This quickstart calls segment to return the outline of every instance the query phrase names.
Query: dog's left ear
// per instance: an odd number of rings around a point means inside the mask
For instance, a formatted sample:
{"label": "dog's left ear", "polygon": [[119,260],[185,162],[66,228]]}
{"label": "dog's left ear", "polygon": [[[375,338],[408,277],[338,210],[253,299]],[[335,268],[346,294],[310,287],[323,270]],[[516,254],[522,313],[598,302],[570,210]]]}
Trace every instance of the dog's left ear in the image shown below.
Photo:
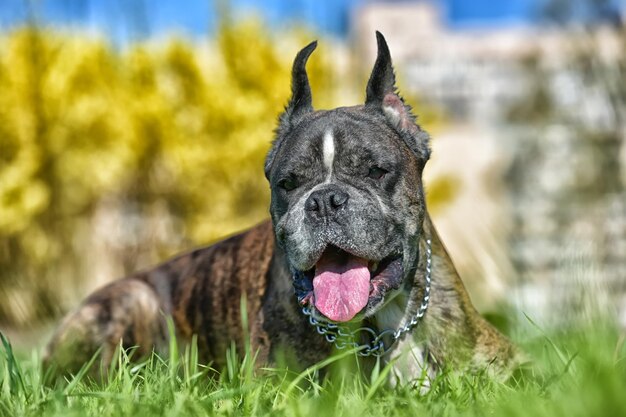
{"label": "dog's left ear", "polygon": [[393,127],[406,139],[407,143],[420,159],[427,161],[430,155],[428,134],[419,127],[409,105],[405,104],[403,99],[398,93],[395,84],[395,76],[388,46],[384,37],[380,32],[376,31],[378,51],[376,60],[366,88],[366,107],[374,108],[382,112]]}

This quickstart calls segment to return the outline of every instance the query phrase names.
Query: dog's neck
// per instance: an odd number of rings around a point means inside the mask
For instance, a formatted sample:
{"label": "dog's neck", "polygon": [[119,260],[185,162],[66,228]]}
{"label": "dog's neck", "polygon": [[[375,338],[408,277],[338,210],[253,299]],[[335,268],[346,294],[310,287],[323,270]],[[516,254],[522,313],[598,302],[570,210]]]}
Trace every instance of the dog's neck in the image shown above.
{"label": "dog's neck", "polygon": [[[416,265],[414,275],[410,278],[410,283],[402,288],[396,296],[391,300],[379,311],[374,316],[372,320],[377,329],[398,329],[404,327],[416,316],[420,309],[429,306],[430,290],[432,275],[434,272],[432,269],[432,235],[435,233],[429,218],[427,217],[424,222],[424,227],[418,242],[419,248],[419,257]],[[410,338],[415,328],[412,328],[405,337]],[[438,237],[436,242],[440,243]],[[416,327],[420,327],[419,323]]]}

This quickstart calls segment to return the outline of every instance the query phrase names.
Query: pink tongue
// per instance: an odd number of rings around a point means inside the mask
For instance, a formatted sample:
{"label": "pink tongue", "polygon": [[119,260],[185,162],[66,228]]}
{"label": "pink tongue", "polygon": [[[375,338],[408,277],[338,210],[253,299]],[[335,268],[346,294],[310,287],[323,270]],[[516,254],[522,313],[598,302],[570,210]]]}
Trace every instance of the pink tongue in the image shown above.
{"label": "pink tongue", "polygon": [[326,255],[321,258],[316,265],[313,282],[315,302],[315,307],[325,316],[333,321],[342,322],[350,320],[360,311],[364,308],[368,301],[370,289],[370,273],[368,269],[368,261],[351,255],[346,259],[338,256]]}

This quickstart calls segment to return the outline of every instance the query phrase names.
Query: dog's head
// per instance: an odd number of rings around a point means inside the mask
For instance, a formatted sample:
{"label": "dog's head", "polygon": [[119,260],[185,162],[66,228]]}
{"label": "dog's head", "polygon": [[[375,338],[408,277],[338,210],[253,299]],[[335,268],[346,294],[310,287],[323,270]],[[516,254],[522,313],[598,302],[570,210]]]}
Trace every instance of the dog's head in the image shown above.
{"label": "dog's head", "polygon": [[425,213],[425,204],[421,176],[425,164],[429,157],[428,136],[416,123],[410,109],[397,93],[389,49],[383,36],[377,31],[378,55],[366,89],[365,105],[316,111],[312,107],[311,92],[305,67],[307,60],[317,45],[315,41],[300,51],[295,58],[292,73],[292,96],[280,120],[275,141],[266,159],[265,172],[271,186],[271,213],[277,242],[286,254],[292,272],[299,302],[313,307],[317,317],[340,322],[371,316],[396,294],[403,284],[413,277],[418,257],[418,245]]}

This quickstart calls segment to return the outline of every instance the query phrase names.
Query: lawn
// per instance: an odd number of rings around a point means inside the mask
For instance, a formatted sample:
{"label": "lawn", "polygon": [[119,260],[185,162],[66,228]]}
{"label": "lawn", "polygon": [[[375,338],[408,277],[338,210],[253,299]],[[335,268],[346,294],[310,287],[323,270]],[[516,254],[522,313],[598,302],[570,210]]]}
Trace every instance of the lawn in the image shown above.
{"label": "lawn", "polygon": [[[105,383],[96,383],[82,373],[55,383],[46,383],[38,352],[13,352],[9,341],[3,337],[0,358],[0,416],[192,416],[199,415],[372,416],[392,415],[429,416],[626,416],[626,350],[623,333],[608,320],[596,319],[564,329],[545,330],[528,319],[514,328],[516,341],[533,361],[532,366],[506,383],[495,382],[485,374],[458,374],[450,370],[434,381],[430,391],[423,393],[409,385],[392,388],[387,384],[387,368],[376,368],[365,379],[337,364],[352,361],[355,353],[345,352],[300,374],[277,368],[260,368],[254,365],[254,355],[249,353],[239,358],[233,351],[228,354],[226,368],[218,372],[198,363],[195,348],[187,347],[183,353],[172,347],[169,358],[153,357],[141,364],[131,363],[123,351]],[[329,365],[333,367],[324,379],[319,371]]]}

